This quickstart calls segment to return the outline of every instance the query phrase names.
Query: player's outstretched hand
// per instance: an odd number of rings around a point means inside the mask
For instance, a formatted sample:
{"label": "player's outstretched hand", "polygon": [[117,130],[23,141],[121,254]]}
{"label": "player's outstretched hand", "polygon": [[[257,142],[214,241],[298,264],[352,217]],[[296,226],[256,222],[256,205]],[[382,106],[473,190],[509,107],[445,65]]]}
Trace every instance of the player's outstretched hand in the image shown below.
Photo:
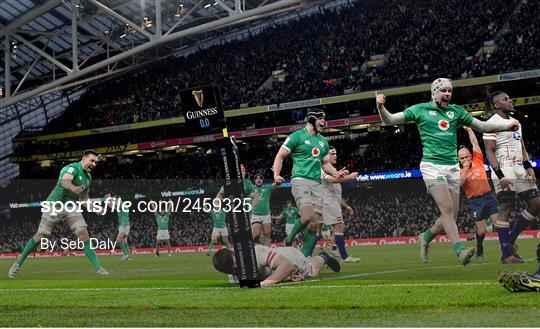
{"label": "player's outstretched hand", "polygon": [[378,109],[382,109],[380,108],[384,107],[385,102],[386,98],[386,96],[385,95],[381,93],[376,95],[376,104]]}
{"label": "player's outstretched hand", "polygon": [[338,171],[338,178],[341,179],[343,178],[349,174],[349,171],[345,168],[347,167],[343,167],[342,169]]}
{"label": "player's outstretched hand", "polygon": [[518,121],[516,120],[512,120],[508,127],[508,130],[511,131],[517,131],[519,129],[520,125]]}

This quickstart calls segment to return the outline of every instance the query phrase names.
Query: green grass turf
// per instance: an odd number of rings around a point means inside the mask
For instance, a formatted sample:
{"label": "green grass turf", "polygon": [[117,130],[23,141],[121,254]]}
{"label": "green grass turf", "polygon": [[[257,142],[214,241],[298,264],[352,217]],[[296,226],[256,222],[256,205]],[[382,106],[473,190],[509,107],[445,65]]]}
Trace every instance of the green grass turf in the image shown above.
{"label": "green grass turf", "polygon": [[532,271],[536,269],[535,252],[537,240],[523,240],[519,242],[521,255],[528,260],[524,265],[502,265],[498,263],[499,254],[496,242],[487,241],[484,261],[465,268],[457,262],[450,244],[432,244],[429,264],[420,263],[418,257],[418,245],[393,245],[350,248],[352,255],[362,257],[362,262],[354,264],[342,264],[342,271],[336,274],[325,269],[318,278],[295,284],[289,283],[272,288],[243,290],[228,284],[226,276],[213,270],[209,257],[201,253],[185,254],[156,258],[149,255],[135,255],[131,262],[121,262],[118,255],[101,257],[102,264],[112,273],[107,277],[96,277],[85,257],[29,258],[16,279],[8,281],[7,272],[13,260],[0,260],[0,327],[23,326],[127,326],[174,326],[236,327],[249,326],[333,326],[537,326],[540,312],[540,293],[513,294],[500,287],[496,280],[496,274],[499,269]]}

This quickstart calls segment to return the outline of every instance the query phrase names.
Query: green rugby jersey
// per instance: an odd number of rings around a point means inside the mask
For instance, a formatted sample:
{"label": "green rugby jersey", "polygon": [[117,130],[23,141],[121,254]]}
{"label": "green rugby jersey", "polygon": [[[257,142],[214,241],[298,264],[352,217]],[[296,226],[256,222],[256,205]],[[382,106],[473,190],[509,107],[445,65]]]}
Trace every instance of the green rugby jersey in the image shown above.
{"label": "green rugby jersey", "polygon": [[421,137],[423,148],[423,156],[422,161],[442,165],[454,165],[458,163],[457,152],[457,131],[460,127],[470,125],[473,119],[467,111],[458,105],[450,104],[443,109],[429,102],[414,105],[408,108],[404,112],[404,117],[407,122],[415,122],[418,128]]}
{"label": "green rugby jersey", "polygon": [[168,213],[163,214],[165,215],[161,215],[158,213],[156,213],[155,218],[158,226],[158,230],[168,230],[168,226],[170,218],[171,215]]}
{"label": "green rugby jersey", "polygon": [[281,214],[285,220],[286,224],[295,224],[296,221],[299,216],[298,211],[299,211],[298,208],[294,207],[288,207],[284,209]]}
{"label": "green rugby jersey", "polygon": [[320,182],[321,180],[321,160],[328,154],[329,146],[327,139],[320,134],[312,135],[308,132],[307,128],[304,128],[295,132],[288,136],[282,146],[291,152],[291,156],[293,160],[292,178],[304,178]]}
{"label": "green rugby jersey", "polygon": [[273,189],[273,185],[269,184],[271,185],[262,185],[261,187],[255,186],[255,191],[259,197],[261,199],[260,200],[253,211],[251,212],[255,215],[266,215],[270,214],[270,197],[272,193]]}
{"label": "green rugby jersey", "polygon": [[73,176],[72,184],[76,186],[83,186],[85,191],[89,191],[91,186],[91,175],[83,170],[82,163],[81,161],[73,163],[67,165],[61,169],[58,180],[56,185],[48,197],[46,201],[59,201],[63,202],[72,201],[80,201],[80,196],[64,188],[61,183],[62,182],[62,178],[65,174],[69,174]]}

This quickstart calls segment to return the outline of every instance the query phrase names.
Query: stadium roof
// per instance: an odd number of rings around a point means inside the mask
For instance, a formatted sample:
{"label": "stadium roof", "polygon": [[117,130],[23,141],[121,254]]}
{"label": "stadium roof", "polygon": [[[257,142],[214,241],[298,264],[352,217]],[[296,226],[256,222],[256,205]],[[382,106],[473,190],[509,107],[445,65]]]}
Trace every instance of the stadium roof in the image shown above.
{"label": "stadium roof", "polygon": [[321,4],[327,1],[285,0],[173,0],[169,1],[149,0],[3,0],[0,6],[0,38],[4,61],[0,76],[0,86],[4,87],[4,99],[0,99],[0,108],[57,89],[74,88],[79,84],[134,68],[139,64],[159,59],[207,38],[229,32],[240,25],[250,23],[275,14],[311,5]]}

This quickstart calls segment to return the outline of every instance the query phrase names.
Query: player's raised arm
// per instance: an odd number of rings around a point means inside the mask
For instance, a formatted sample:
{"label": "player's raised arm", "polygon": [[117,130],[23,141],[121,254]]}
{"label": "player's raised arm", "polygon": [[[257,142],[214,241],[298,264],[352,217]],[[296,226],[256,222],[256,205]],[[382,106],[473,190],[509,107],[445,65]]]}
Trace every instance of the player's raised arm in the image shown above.
{"label": "player's raised arm", "polygon": [[385,103],[386,97],[384,94],[377,94],[376,99],[376,103],[379,114],[383,123],[387,125],[393,125],[402,124],[406,122],[405,117],[403,112],[394,113],[394,114],[390,113],[385,107]]}
{"label": "player's raised arm", "polygon": [[473,152],[481,152],[481,148],[480,147],[476,136],[474,132],[471,128],[467,127],[464,127],[464,128],[467,132],[471,143]]}

